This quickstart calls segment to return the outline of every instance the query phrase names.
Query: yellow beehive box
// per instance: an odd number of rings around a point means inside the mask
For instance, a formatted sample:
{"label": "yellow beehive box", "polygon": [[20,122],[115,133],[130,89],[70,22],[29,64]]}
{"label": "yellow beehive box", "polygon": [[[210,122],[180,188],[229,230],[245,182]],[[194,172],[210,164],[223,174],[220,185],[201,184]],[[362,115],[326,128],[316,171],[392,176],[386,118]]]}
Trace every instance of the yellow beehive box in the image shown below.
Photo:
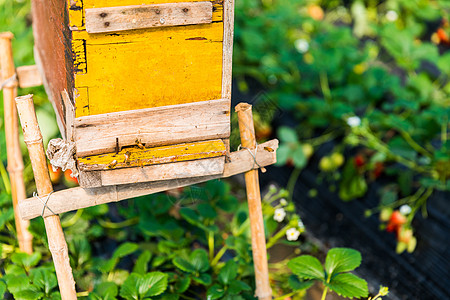
{"label": "yellow beehive box", "polygon": [[230,129],[231,67],[234,5],[233,0],[210,1],[182,0],[68,0],[68,2],[48,0],[33,2],[34,31],[36,44],[35,55],[45,83],[46,89],[57,113],[59,127],[66,140],[75,144],[77,162],[82,186],[90,187],[218,174],[222,172]]}

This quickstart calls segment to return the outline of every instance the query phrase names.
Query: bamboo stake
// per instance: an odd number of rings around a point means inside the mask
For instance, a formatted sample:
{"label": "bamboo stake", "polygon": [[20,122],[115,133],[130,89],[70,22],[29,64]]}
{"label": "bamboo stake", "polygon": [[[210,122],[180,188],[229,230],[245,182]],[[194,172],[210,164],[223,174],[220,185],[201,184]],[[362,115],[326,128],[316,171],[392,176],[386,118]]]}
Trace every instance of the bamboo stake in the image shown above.
{"label": "bamboo stake", "polygon": [[[32,95],[15,98],[24,135],[24,140],[28,148],[39,196],[44,199],[53,191],[52,184],[49,175],[46,158],[42,141],[42,135],[37,121],[33,103]],[[58,215],[53,215],[44,218],[49,246],[53,259],[62,299],[67,300],[77,299],[74,281],[70,264],[67,245]]]}
{"label": "bamboo stake", "polygon": [[[262,213],[261,200],[258,170],[252,170],[245,173],[245,178],[249,210],[249,214],[251,227],[252,245],[255,274],[256,287],[255,296],[262,300],[272,299],[272,293],[269,281],[268,263],[267,256],[265,235],[263,217]],[[257,147],[252,112],[252,106],[246,103],[240,103],[234,108],[238,115],[240,135],[242,147],[253,153]]]}
{"label": "bamboo stake", "polygon": [[[11,192],[13,204],[16,228],[19,247],[21,251],[30,254],[33,252],[32,245],[32,236],[28,230],[29,222],[20,218],[18,207],[19,202],[26,199],[26,194],[23,176],[23,171],[24,167],[22,157],[19,141],[19,135],[17,115],[17,111],[15,105],[14,100],[17,95],[17,81],[13,81],[5,85],[3,89],[4,107],[4,114],[5,132],[7,151],[8,172],[10,177],[11,187]],[[0,57],[1,73],[0,82],[4,82],[14,76],[15,72],[11,41],[13,37],[13,33],[0,33]]]}

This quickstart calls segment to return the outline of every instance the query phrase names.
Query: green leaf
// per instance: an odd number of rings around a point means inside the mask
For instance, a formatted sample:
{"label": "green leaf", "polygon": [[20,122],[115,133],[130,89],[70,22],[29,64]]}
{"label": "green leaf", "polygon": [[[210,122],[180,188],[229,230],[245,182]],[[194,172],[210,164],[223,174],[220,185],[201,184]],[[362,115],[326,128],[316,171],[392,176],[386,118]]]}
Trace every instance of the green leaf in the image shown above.
{"label": "green leaf", "polygon": [[148,271],[148,264],[151,259],[152,255],[150,251],[147,250],[142,253],[139,256],[133,269],[133,273],[144,274]]}
{"label": "green leaf", "polygon": [[279,166],[285,165],[288,160],[290,156],[292,151],[289,145],[287,144],[282,143],[277,150],[276,156],[277,154],[277,160],[276,165]]}
{"label": "green leaf", "polygon": [[100,265],[98,268],[101,272],[106,273],[111,272],[116,266],[119,261],[119,259],[133,253],[138,250],[139,246],[136,244],[127,242],[122,244],[117,248],[113,254],[112,258]]}
{"label": "green leaf", "polygon": [[314,283],[314,280],[302,281],[300,281],[298,277],[294,275],[291,275],[288,280],[289,286],[294,290],[302,290],[310,288]]}
{"label": "green leaf", "polygon": [[57,286],[57,279],[52,268],[39,268],[37,269],[32,269],[30,272],[30,276],[33,283],[35,285],[45,292],[45,294],[50,294],[51,290]]}
{"label": "green leaf", "polygon": [[147,289],[147,292],[145,293],[145,297],[151,297],[156,296],[161,294],[167,289],[168,283],[168,275],[160,272],[152,272],[144,276],[144,280],[141,284],[140,291],[146,289]]}
{"label": "green leaf", "polygon": [[38,264],[41,258],[41,255],[38,251],[30,255],[25,253],[14,253],[11,258],[12,262],[18,265],[23,266],[26,268],[29,268],[34,266]]}
{"label": "green leaf", "polygon": [[206,251],[203,249],[197,249],[193,251],[193,252],[190,256],[190,262],[194,268],[197,272],[204,272],[208,270],[210,266],[209,265],[208,255]]}
{"label": "green leaf", "polygon": [[197,206],[197,209],[201,216],[205,218],[212,219],[216,218],[217,216],[217,214],[214,208],[208,203],[202,203]]}
{"label": "green leaf", "polygon": [[368,296],[368,286],[366,281],[350,273],[344,273],[336,275],[332,278],[330,283],[325,283],[330,289],[338,294],[338,295],[349,298],[359,298]]}
{"label": "green leaf", "polygon": [[121,258],[131,254],[138,250],[139,246],[138,245],[134,243],[127,242],[122,244],[114,251],[112,258]]}
{"label": "green leaf", "polygon": [[278,131],[278,135],[281,141],[287,143],[297,143],[298,141],[298,136],[296,132],[292,129],[288,127],[280,127]]}
{"label": "green leaf", "polygon": [[242,292],[243,291],[250,291],[251,289],[251,287],[249,285],[242,281],[238,280],[235,280],[231,282],[228,287],[228,293],[231,295],[236,295]]}
{"label": "green leaf", "polygon": [[176,281],[175,286],[176,292],[180,294],[184,293],[189,287],[191,283],[191,278],[188,276],[181,278],[180,279]]}
{"label": "green leaf", "polygon": [[329,250],[326,257],[325,266],[327,273],[328,278],[333,276],[333,275],[338,273],[351,271],[358,267],[361,263],[362,258],[360,252],[356,250],[347,248],[334,248]]}
{"label": "green leaf", "polygon": [[213,284],[207,291],[207,300],[211,300],[220,299],[222,298],[225,292],[224,288],[218,284]]}
{"label": "green leaf", "polygon": [[118,287],[115,283],[111,282],[103,282],[95,286],[94,291],[99,297],[100,295],[100,299],[107,300],[111,300],[116,299],[116,298],[118,294]]}
{"label": "green leaf", "polygon": [[193,273],[196,271],[194,267],[191,263],[184,259],[180,257],[177,257],[172,260],[172,261],[175,266],[181,270],[188,273]]}
{"label": "green leaf", "polygon": [[303,279],[317,279],[324,280],[324,271],[322,266],[319,260],[313,256],[307,255],[302,255],[304,256],[297,257],[293,259],[288,262],[288,266],[292,271],[296,275]]}
{"label": "green leaf", "polygon": [[14,294],[14,298],[17,300],[33,300],[42,299],[44,296],[44,294],[45,293],[32,290],[22,290]]}
{"label": "green leaf", "polygon": [[197,282],[203,285],[210,285],[212,283],[212,279],[210,275],[206,273],[203,273],[198,276],[193,276],[192,279]]}
{"label": "green leaf", "polygon": [[129,275],[129,276],[125,281],[122,286],[120,290],[120,296],[126,299],[129,299],[136,300],[139,298],[138,285],[138,280],[143,277],[139,274],[133,273]]}
{"label": "green leaf", "polygon": [[237,275],[238,267],[236,263],[232,260],[229,260],[225,265],[220,271],[218,277],[219,282],[223,285],[227,285],[235,279]]}
{"label": "green leaf", "polygon": [[160,272],[151,272],[144,276],[136,273],[132,273],[125,281],[121,288],[119,295],[127,299],[139,299],[139,298],[156,296],[162,294],[166,290],[168,283],[168,275]]}
{"label": "green leaf", "polygon": [[6,291],[6,284],[2,281],[0,281],[0,298],[4,298],[3,297]]}
{"label": "green leaf", "polygon": [[300,168],[306,167],[305,166],[307,162],[307,159],[301,146],[302,145],[298,145],[292,154],[293,164],[294,162],[295,167]]}
{"label": "green leaf", "polygon": [[17,276],[13,275],[7,275],[2,278],[6,281],[7,287],[9,292],[13,294],[22,290],[23,290],[23,286],[24,287],[30,286],[30,281],[26,274],[21,274]]}

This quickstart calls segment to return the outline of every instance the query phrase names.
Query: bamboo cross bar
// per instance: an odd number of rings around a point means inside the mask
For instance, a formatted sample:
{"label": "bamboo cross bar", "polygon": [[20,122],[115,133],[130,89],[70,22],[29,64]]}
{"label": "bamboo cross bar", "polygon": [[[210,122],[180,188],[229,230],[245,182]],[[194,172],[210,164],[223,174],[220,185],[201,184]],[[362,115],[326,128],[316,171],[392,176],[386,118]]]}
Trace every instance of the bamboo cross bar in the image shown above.
{"label": "bamboo cross bar", "polygon": [[[256,154],[256,164],[251,154],[246,150],[239,151],[230,153],[229,162],[225,164],[224,174],[218,175],[189,178],[143,183],[131,184],[85,189],[79,187],[56,192],[51,195],[47,204],[53,212],[58,214],[79,209],[107,203],[115,202],[131,198],[161,192],[167,190],[199,183],[214,179],[229,177],[238,174],[263,166],[267,166],[276,163],[276,151],[278,144],[278,140],[271,140],[258,146]],[[33,197],[25,200],[20,203],[20,213],[23,219],[32,219],[41,216],[43,205],[38,198]],[[52,214],[47,208],[44,213],[44,217]]]}
{"label": "bamboo cross bar", "polygon": [[4,107],[4,120],[8,167],[7,166],[11,184],[11,190],[15,219],[16,228],[20,251],[31,254],[33,252],[32,245],[32,236],[28,230],[29,222],[20,218],[18,210],[18,203],[26,198],[25,185],[24,186],[23,171],[24,167],[19,142],[19,133],[17,115],[17,111],[15,105],[14,100],[17,95],[17,81],[9,78],[14,78],[15,72],[13,57],[11,40],[14,36],[10,33],[0,33],[0,62],[1,68],[0,83],[10,80],[12,82],[5,84],[3,89]]}
{"label": "bamboo cross bar", "polygon": [[[46,158],[42,141],[42,135],[39,127],[37,121],[33,103],[32,95],[30,95],[16,98],[17,107],[24,135],[24,140],[27,145],[34,174],[39,197],[50,194],[53,190],[52,184],[49,175]],[[68,253],[68,248],[61,225],[59,215],[53,215],[52,216],[44,217],[44,221],[50,250],[52,254],[62,299],[67,300],[77,299],[74,281]]]}
{"label": "bamboo cross bar", "polygon": [[[248,202],[251,228],[252,245],[256,287],[255,296],[260,300],[267,300],[272,299],[272,292],[270,287],[266,246],[264,224],[262,211],[260,190],[259,181],[258,170],[250,170],[245,173],[245,178]],[[252,112],[252,106],[245,103],[239,103],[235,109],[238,115],[240,133],[242,146],[249,152],[254,152],[257,147]]]}

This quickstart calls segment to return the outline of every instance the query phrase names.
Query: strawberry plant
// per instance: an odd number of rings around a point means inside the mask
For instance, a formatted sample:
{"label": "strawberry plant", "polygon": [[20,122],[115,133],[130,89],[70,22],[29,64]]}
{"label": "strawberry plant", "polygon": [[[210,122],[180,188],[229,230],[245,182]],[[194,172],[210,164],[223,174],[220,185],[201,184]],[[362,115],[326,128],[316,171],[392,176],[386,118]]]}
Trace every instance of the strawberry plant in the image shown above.
{"label": "strawberry plant", "polygon": [[302,169],[307,166],[308,159],[301,149],[301,145],[312,145],[315,154],[325,143],[334,145],[331,151],[315,158],[322,173],[318,178],[318,184],[326,184],[346,202],[365,196],[371,182],[377,181],[384,185],[379,194],[379,205],[367,212],[367,217],[385,208],[396,209],[407,203],[411,208],[405,226],[412,229],[411,223],[416,213],[422,211],[425,217],[427,199],[436,191],[450,191],[450,144],[449,140],[450,118],[450,59],[448,37],[450,7],[448,1],[437,0],[429,1],[392,0],[383,2],[354,0],[350,1],[324,1],[284,0],[266,1],[245,0],[237,2],[237,18],[235,62],[240,66],[234,69],[238,79],[243,81],[249,76],[258,80],[267,87],[269,97],[286,116],[294,118],[296,124],[290,128],[280,127],[278,133],[280,140],[279,163],[294,167],[289,186],[291,192]]}

